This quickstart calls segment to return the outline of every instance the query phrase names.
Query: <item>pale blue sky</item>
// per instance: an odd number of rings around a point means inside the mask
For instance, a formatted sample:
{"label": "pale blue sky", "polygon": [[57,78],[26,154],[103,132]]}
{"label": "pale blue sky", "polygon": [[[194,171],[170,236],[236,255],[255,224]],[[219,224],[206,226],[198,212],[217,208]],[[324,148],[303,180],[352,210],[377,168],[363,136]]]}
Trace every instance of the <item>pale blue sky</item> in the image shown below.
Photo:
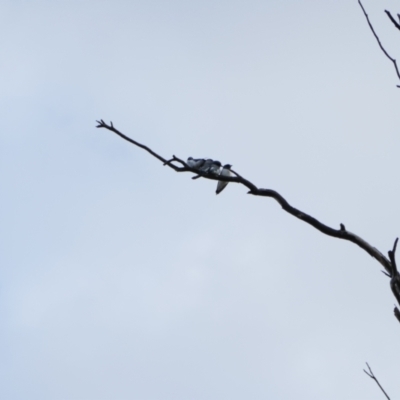
{"label": "pale blue sky", "polygon": [[[167,157],[211,157],[226,163],[259,186],[277,190],[293,205],[336,228],[342,223],[385,253],[400,234],[400,215],[398,114],[400,94],[392,64],[381,54],[356,1],[313,1],[25,1],[0,1],[0,116],[0,199],[0,398],[8,400],[109,400],[364,399],[383,398],[374,384],[362,371],[367,360],[393,399],[399,398],[397,345],[399,325],[392,315],[394,300],[378,263],[352,244],[326,237],[282,211],[272,199],[249,197],[243,187],[231,184],[217,197],[214,181],[191,180],[189,174],[175,174],[146,154],[108,131],[95,129],[95,119],[112,120],[121,131]],[[390,53],[400,59],[400,36],[382,11],[400,12],[398,1],[364,1],[365,6]]]}

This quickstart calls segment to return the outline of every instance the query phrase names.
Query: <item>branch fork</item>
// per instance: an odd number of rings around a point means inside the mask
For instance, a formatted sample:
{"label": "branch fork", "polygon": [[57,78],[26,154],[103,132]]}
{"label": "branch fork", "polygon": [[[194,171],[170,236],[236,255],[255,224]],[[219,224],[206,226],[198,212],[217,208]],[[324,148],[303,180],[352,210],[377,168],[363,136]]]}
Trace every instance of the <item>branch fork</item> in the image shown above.
{"label": "branch fork", "polygon": [[[380,48],[387,58],[393,63],[398,78],[400,81],[400,74],[396,59],[390,56],[386,50],[383,46],[379,38],[379,37],[375,31],[367,13],[366,12],[361,2],[361,0],[357,0],[361,8],[369,26],[374,36],[377,41]],[[385,10],[385,12],[396,27],[396,28],[400,29],[400,25],[398,24],[390,13],[389,11]],[[400,88],[400,85],[397,85],[398,88]],[[398,13],[398,15],[400,21],[400,16]]]}
{"label": "branch fork", "polygon": [[381,390],[388,400],[390,400],[389,396],[388,395],[383,388],[374,374],[371,369],[368,363],[366,363],[366,364],[368,368],[369,372],[364,369],[363,371],[372,379],[374,380]]}

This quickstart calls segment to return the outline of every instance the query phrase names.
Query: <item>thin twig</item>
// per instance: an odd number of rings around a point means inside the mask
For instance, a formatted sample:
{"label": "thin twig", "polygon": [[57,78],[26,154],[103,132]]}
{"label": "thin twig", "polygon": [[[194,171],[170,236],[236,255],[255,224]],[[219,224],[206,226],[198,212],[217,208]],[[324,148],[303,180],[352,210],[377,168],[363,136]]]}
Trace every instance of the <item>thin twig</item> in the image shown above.
{"label": "thin twig", "polygon": [[[396,60],[389,55],[383,46],[371,23],[367,13],[366,12],[360,0],[358,0],[358,2],[364,14],[369,26],[379,45],[379,46],[388,59],[391,60],[394,66],[397,76],[400,81],[400,73],[397,64]],[[400,87],[400,85],[397,85],[397,87]]]}
{"label": "thin twig", "polygon": [[375,381],[388,400],[390,400],[390,398],[385,391],[381,385],[378,380],[373,373],[368,363],[366,363],[367,366],[369,370],[369,372],[368,372],[364,369],[363,371],[372,379]]}
{"label": "thin twig", "polygon": [[396,28],[400,30],[400,24],[396,21],[388,10],[385,10],[385,12],[388,16],[389,18],[395,26]]}

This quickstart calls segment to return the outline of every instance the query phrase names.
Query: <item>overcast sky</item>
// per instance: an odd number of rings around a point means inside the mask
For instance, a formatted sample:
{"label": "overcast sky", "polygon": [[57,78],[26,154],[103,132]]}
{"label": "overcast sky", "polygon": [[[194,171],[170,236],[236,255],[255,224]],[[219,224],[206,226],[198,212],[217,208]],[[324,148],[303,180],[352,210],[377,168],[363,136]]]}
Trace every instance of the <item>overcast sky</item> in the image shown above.
{"label": "overcast sky", "polygon": [[[216,197],[214,180],[190,180],[190,174],[176,174],[152,157],[108,131],[96,129],[95,119],[111,120],[123,132],[167,157],[210,157],[233,165],[235,170],[260,187],[277,190],[295,207],[338,229],[340,222],[386,254],[400,234],[399,123],[400,88],[392,65],[379,50],[356,0],[107,1],[46,1],[0,0],[0,221],[0,399],[9,400],[134,400],[383,399],[378,387],[362,371],[367,360],[392,399],[400,399],[399,372],[400,327],[392,312],[395,300],[379,264],[354,244],[327,237],[283,211],[273,199],[249,197],[245,188],[232,183]],[[400,59],[400,35],[382,11],[400,12],[398,1],[363,1],[389,53]]]}

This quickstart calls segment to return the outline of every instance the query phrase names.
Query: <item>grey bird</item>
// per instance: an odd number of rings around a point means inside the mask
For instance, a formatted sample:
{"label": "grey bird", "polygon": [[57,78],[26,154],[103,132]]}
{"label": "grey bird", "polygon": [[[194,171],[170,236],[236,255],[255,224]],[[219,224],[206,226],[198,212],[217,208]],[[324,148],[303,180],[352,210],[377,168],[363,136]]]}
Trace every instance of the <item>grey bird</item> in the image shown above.
{"label": "grey bird", "polygon": [[197,169],[201,167],[205,162],[205,159],[193,159],[193,157],[189,157],[187,160],[187,165],[192,168]]}
{"label": "grey bird", "polygon": [[202,166],[198,168],[200,172],[208,173],[213,162],[213,160],[211,159],[207,159]]}
{"label": "grey bird", "polygon": [[[227,164],[225,165],[224,165],[220,174],[221,176],[225,176],[227,177],[231,176],[231,172],[230,170],[232,166],[233,165]],[[227,186],[229,182],[223,181],[218,181],[216,192],[217,195]]]}
{"label": "grey bird", "polygon": [[217,161],[213,161],[209,169],[209,173],[215,175],[219,175],[221,170],[221,162]]}

